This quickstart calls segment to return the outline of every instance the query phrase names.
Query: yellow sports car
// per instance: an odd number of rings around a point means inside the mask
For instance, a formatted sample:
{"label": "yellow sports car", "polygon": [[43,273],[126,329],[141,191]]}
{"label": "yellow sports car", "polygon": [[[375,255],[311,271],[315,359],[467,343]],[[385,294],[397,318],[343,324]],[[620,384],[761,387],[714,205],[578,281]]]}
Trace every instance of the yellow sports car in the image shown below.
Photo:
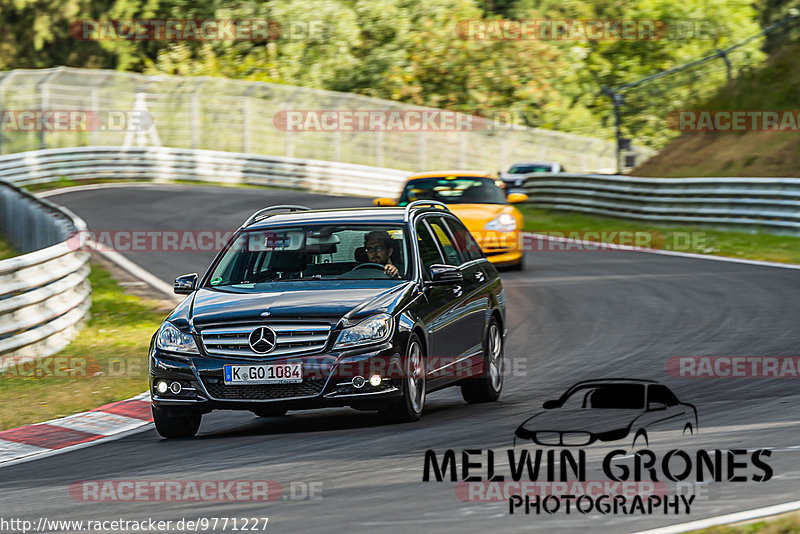
{"label": "yellow sports car", "polygon": [[422,173],[411,176],[406,184],[398,201],[386,198],[375,199],[374,204],[378,206],[404,206],[416,200],[434,200],[447,204],[449,209],[462,220],[476,240],[489,260],[496,265],[518,269],[523,269],[524,255],[521,244],[521,233],[523,226],[523,215],[510,204],[527,201],[527,195],[519,193],[512,193],[506,196],[503,182],[485,172],[452,170]]}

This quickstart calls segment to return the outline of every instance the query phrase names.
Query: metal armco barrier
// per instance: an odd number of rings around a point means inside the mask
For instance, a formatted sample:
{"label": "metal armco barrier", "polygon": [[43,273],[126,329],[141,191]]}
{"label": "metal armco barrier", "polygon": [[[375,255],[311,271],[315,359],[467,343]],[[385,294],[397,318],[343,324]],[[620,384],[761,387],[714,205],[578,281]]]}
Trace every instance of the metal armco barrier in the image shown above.
{"label": "metal armco barrier", "polygon": [[529,203],[536,207],[583,212],[675,224],[710,224],[731,229],[762,228],[773,233],[800,234],[800,178],[713,177],[707,178],[651,178],[563,173],[559,174],[531,174],[526,177],[524,189],[530,198]]}
{"label": "metal armco barrier", "polygon": [[0,156],[0,180],[21,185],[52,182],[64,178],[75,180],[100,179],[128,180],[139,179],[168,180],[190,180],[265,185],[344,195],[364,195],[397,196],[405,180],[411,173],[406,171],[334,162],[205,150],[198,150],[162,147],[125,148],[120,147],[78,147],[72,148],[50,149]]}
{"label": "metal armco barrier", "polygon": [[17,362],[50,355],[59,351],[70,341],[89,312],[91,297],[89,281],[89,253],[77,250],[66,241],[70,235],[87,229],[85,223],[69,211],[32,195],[6,183],[0,183],[0,231],[14,247],[25,254],[0,261],[0,372]]}

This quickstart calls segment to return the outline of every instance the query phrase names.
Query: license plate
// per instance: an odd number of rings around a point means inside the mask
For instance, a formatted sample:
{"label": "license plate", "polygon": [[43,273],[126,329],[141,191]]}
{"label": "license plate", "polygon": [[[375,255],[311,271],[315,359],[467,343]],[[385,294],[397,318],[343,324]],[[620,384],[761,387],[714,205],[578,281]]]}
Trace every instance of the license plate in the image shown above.
{"label": "license plate", "polygon": [[228,385],[245,384],[279,384],[302,383],[302,363],[287,363],[285,364],[257,365],[224,365],[224,383]]}

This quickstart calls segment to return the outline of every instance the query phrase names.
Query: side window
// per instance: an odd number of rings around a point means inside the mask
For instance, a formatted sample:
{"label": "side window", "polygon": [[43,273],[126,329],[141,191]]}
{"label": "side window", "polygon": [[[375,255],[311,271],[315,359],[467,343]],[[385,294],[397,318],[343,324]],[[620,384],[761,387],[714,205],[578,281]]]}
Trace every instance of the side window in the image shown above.
{"label": "side window", "polygon": [[648,403],[656,402],[664,404],[668,406],[673,406],[678,404],[677,398],[674,396],[668,388],[662,385],[650,385],[648,388]]}
{"label": "side window", "polygon": [[421,221],[417,223],[416,230],[420,256],[423,266],[423,277],[426,281],[430,279],[430,267],[435,264],[442,264],[443,260],[438,247],[426,224]]}
{"label": "side window", "polygon": [[484,257],[479,246],[472,235],[460,221],[448,218],[444,218],[443,220],[450,230],[453,236],[455,245],[462,257],[464,262],[483,258]]}
{"label": "side window", "polygon": [[446,260],[446,264],[456,266],[460,265],[462,261],[449,232],[440,218],[429,218],[428,222],[435,236],[438,243],[440,244]]}

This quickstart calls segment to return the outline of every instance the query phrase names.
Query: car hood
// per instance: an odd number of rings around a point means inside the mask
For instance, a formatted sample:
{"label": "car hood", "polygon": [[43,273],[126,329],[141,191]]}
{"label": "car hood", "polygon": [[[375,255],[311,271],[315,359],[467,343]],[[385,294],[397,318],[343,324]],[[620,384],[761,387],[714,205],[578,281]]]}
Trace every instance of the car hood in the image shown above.
{"label": "car hood", "polygon": [[[542,431],[571,432],[590,432],[595,434],[627,429],[635,419],[641,414],[643,410],[629,409],[563,409],[553,408],[539,413],[528,419],[518,428],[517,433],[519,437],[528,437],[531,432]],[[519,433],[528,434],[523,436]]]}
{"label": "car hood", "polygon": [[461,220],[471,232],[478,231],[482,231],[485,224],[495,218],[502,213],[508,213],[517,217],[519,212],[513,207],[506,204],[449,204],[447,208]]}
{"label": "car hood", "polygon": [[[212,324],[246,322],[260,322],[268,319],[295,318],[330,321],[333,325],[343,318],[349,322],[355,322],[375,313],[391,313],[415,294],[413,282],[386,282],[377,286],[363,281],[343,281],[321,288],[319,282],[289,282],[266,284],[257,292],[231,292],[214,289],[202,288],[175,309],[169,319],[180,328],[188,329],[192,323],[197,329]],[[269,312],[269,316],[261,316],[265,312]]]}

